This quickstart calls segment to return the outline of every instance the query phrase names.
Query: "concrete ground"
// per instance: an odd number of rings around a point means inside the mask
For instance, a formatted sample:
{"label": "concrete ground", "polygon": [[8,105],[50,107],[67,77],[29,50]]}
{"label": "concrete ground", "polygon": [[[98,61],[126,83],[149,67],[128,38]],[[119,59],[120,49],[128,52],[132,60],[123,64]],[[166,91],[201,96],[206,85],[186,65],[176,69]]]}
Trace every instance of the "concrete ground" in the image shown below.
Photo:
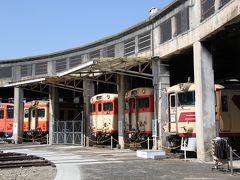
{"label": "concrete ground", "polygon": [[213,163],[205,163],[199,162],[195,159],[188,159],[187,163],[183,160],[173,159],[155,160],[138,158],[135,151],[127,150],[121,150],[117,149],[111,150],[108,148],[101,148],[91,147],[89,148],[78,146],[52,145],[54,146],[44,145],[0,145],[0,150],[7,152],[19,152],[41,156],[55,163],[57,167],[57,175],[55,180],[77,180],[81,179],[86,180],[112,179],[116,180],[127,179],[132,179],[136,180],[143,179],[155,180],[164,179],[182,179],[186,180],[207,179],[225,180],[228,179],[240,179],[240,163],[235,162],[234,175],[230,175],[230,172],[215,170],[212,171]]}

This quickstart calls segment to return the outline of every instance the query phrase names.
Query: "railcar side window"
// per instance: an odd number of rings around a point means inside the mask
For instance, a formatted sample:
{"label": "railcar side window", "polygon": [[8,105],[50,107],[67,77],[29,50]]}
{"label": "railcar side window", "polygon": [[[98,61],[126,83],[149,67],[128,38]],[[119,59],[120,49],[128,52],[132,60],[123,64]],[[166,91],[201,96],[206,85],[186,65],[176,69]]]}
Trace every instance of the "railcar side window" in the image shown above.
{"label": "railcar side window", "polygon": [[148,108],[149,106],[149,98],[140,98],[142,99],[138,99],[138,108]]}
{"label": "railcar side window", "polygon": [[38,117],[42,118],[45,117],[45,109],[38,109]]}
{"label": "railcar side window", "polygon": [[102,110],[102,104],[98,104],[98,112],[101,112]]}
{"label": "railcar side window", "polygon": [[90,104],[90,112],[96,112],[96,108],[95,104]]}
{"label": "railcar side window", "polygon": [[222,112],[228,112],[228,97],[226,96],[221,96],[221,107],[222,105],[221,109],[222,107]]}
{"label": "railcar side window", "polygon": [[104,103],[103,106],[103,110],[106,111],[112,111],[113,110],[113,106],[112,102],[108,102],[110,103]]}
{"label": "railcar side window", "polygon": [[24,117],[27,118],[29,117],[29,111],[30,110],[26,109],[24,111]]}
{"label": "railcar side window", "polygon": [[195,92],[193,91],[189,92],[184,92],[178,93],[178,106],[187,105],[195,105]]}
{"label": "railcar side window", "polygon": [[3,119],[4,117],[4,110],[0,110],[0,119]]}
{"label": "railcar side window", "polygon": [[7,118],[14,118],[14,107],[12,106],[7,106]]}

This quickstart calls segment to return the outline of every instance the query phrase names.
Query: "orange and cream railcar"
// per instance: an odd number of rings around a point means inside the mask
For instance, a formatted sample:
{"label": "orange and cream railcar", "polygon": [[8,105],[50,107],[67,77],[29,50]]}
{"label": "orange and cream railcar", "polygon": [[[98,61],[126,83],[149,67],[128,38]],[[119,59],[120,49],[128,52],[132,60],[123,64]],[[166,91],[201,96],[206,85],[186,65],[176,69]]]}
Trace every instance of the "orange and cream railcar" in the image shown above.
{"label": "orange and cream railcar", "polygon": [[[184,139],[187,145],[186,150],[191,151],[196,151],[196,134],[195,101],[195,85],[192,83],[181,83],[171,87],[167,91],[168,95],[169,117],[169,124],[165,127],[165,131],[169,133],[168,140],[172,143],[181,145],[181,150],[184,149],[183,145]],[[215,85],[215,99],[216,121],[216,125],[219,136],[224,137],[228,137],[229,139],[236,140],[236,139],[240,140],[240,123],[239,119],[240,115],[240,89],[230,89],[221,85]]]}
{"label": "orange and cream railcar", "polygon": [[14,104],[8,103],[0,103],[0,137],[11,137],[13,133],[14,114]]}
{"label": "orange and cream railcar", "polygon": [[27,136],[38,137],[43,136],[48,133],[49,127],[49,116],[48,118],[49,112],[49,102],[47,101],[41,100],[43,101],[32,101],[25,103],[24,108],[24,127],[23,132],[24,130],[24,135]]}
{"label": "orange and cream railcar", "polygon": [[139,87],[141,88],[136,88],[126,92],[125,97],[125,104],[126,102],[125,110],[125,129],[126,139],[130,142],[136,142],[141,141],[148,138],[147,137],[152,137],[152,121],[154,117],[154,95],[153,88],[143,87]]}
{"label": "orange and cream railcar", "polygon": [[108,138],[111,136],[117,136],[118,130],[118,95],[116,94],[107,93],[104,93],[93,96],[90,101],[90,121],[91,133],[96,140],[103,140]]}

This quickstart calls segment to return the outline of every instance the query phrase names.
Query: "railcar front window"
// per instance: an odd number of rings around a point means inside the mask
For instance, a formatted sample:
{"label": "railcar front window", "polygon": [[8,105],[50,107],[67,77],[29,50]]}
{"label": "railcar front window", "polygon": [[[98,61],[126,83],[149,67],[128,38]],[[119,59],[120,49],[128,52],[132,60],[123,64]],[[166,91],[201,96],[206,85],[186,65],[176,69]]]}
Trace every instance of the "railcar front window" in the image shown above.
{"label": "railcar front window", "polygon": [[26,109],[24,111],[24,117],[27,118],[29,117],[29,111],[30,110]]}
{"label": "railcar front window", "polygon": [[142,99],[138,99],[138,108],[149,108],[149,98],[140,98]]}
{"label": "railcar front window", "polygon": [[3,119],[4,117],[4,111],[2,110],[0,110],[0,119]]}
{"label": "railcar front window", "polygon": [[38,117],[42,118],[45,117],[45,109],[38,109]]}
{"label": "railcar front window", "polygon": [[14,107],[12,106],[7,106],[7,118],[14,118]]}
{"label": "railcar front window", "polygon": [[102,104],[98,104],[98,112],[101,112],[102,110]]}
{"label": "railcar front window", "polygon": [[103,110],[106,111],[112,111],[113,110],[113,106],[112,102],[108,103],[104,103],[103,106]]}
{"label": "railcar front window", "polygon": [[178,106],[189,105],[195,105],[195,92],[193,91],[191,92],[184,92],[178,93]]}

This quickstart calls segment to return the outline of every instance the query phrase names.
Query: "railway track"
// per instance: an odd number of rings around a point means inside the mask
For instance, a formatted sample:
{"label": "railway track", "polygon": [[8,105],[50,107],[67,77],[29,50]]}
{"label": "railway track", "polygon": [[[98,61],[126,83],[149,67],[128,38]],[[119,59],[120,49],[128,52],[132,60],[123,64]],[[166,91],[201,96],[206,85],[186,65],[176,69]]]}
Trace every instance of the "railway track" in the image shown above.
{"label": "railway track", "polygon": [[9,168],[17,168],[24,167],[41,166],[51,166],[55,167],[55,165],[51,162],[43,158],[37,156],[24,154],[20,153],[5,153],[2,151],[0,151],[0,169]]}

